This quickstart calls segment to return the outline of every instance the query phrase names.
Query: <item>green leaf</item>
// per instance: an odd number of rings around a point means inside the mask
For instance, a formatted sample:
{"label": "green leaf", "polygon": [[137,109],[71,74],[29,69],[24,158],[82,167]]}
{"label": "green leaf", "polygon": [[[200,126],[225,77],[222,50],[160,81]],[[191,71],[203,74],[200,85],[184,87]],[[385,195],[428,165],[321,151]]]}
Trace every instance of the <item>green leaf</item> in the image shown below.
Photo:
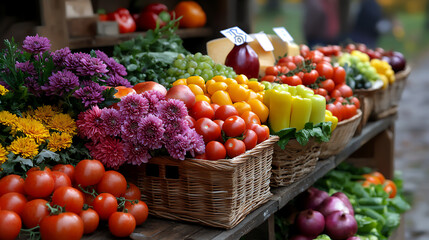
{"label": "green leaf", "polygon": [[53,152],[46,149],[43,149],[34,159],[37,165],[44,163],[45,161],[52,160],[56,162],[59,162],[60,160],[59,154]]}
{"label": "green leaf", "polygon": [[395,198],[387,199],[388,205],[388,206],[392,208],[399,213],[402,213],[409,210],[411,208],[410,204],[405,201],[402,196],[398,195],[396,195]]}
{"label": "green leaf", "polygon": [[132,72],[136,70],[137,70],[138,66],[134,64],[131,64],[127,66],[127,70],[128,72]]}
{"label": "green leaf", "polygon": [[295,135],[296,138],[299,143],[303,146],[304,146],[308,143],[309,139],[311,136],[311,135],[310,131],[306,129],[301,129],[303,130],[298,131]]}

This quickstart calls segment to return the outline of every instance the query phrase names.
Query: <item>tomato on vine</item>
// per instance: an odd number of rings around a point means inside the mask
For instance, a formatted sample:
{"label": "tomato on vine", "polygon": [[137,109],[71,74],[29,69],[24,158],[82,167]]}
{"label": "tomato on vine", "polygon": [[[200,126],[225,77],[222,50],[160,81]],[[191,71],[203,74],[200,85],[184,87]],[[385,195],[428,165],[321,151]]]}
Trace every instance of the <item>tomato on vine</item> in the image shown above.
{"label": "tomato on vine", "polygon": [[138,200],[138,202],[136,203],[132,203],[127,201],[125,204],[125,209],[127,209],[129,213],[133,215],[136,221],[136,225],[140,225],[145,222],[148,216],[148,207],[145,202]]}
{"label": "tomato on vine", "polygon": [[75,167],[73,165],[67,164],[58,164],[51,168],[52,171],[57,171],[65,173],[70,179],[73,184],[74,181],[74,175]]}
{"label": "tomato on vine", "polygon": [[21,215],[27,201],[26,197],[22,194],[21,193],[9,192],[11,193],[7,193],[0,197],[0,209],[5,210],[9,210],[15,212],[19,215]]}
{"label": "tomato on vine", "polygon": [[214,160],[223,159],[226,157],[226,150],[223,144],[218,141],[211,141],[207,143],[205,151],[206,159],[210,160]]}
{"label": "tomato on vine", "polygon": [[309,85],[314,84],[319,76],[319,75],[318,71],[314,70],[312,70],[309,72],[304,73],[302,80],[302,84],[305,85]]}
{"label": "tomato on vine", "polygon": [[40,230],[41,238],[49,240],[64,239],[81,239],[83,235],[84,231],[84,225],[82,219],[75,213],[69,212],[65,212],[57,215],[52,215],[44,217],[40,223]]}
{"label": "tomato on vine", "polygon": [[322,80],[319,84],[319,88],[320,87],[324,89],[328,92],[329,92],[329,93],[333,91],[335,87],[335,84],[333,80],[331,79],[327,79],[323,81]]}
{"label": "tomato on vine", "polygon": [[24,183],[24,189],[26,194],[32,197],[37,198],[42,198],[47,197],[53,192],[54,188],[54,180],[49,172],[45,171],[36,170],[29,173]]}
{"label": "tomato on vine", "polygon": [[228,117],[233,116],[237,116],[239,115],[238,112],[234,106],[230,105],[222,105],[216,110],[215,115],[215,119],[219,119],[225,121]]}
{"label": "tomato on vine", "polygon": [[116,197],[109,193],[100,193],[94,200],[92,204],[93,205],[93,209],[97,212],[101,220],[108,220],[111,214],[112,214],[117,211],[118,205]]}
{"label": "tomato on vine", "polygon": [[134,184],[130,182],[127,183],[127,188],[124,194],[123,195],[124,198],[130,200],[140,200],[141,198],[141,192],[139,188]]}
{"label": "tomato on vine", "polygon": [[12,211],[6,210],[0,210],[0,231],[2,239],[16,239],[18,236],[20,232],[22,225],[21,219],[20,218],[18,214]]}
{"label": "tomato on vine", "polygon": [[98,183],[96,187],[97,191],[97,193],[101,193],[105,192],[107,193],[111,193],[113,196],[118,197],[122,196],[126,191],[127,187],[127,183],[125,177],[120,173],[119,172],[110,170],[111,171],[106,171],[101,179]]}
{"label": "tomato on vine", "polygon": [[134,230],[136,226],[136,221],[133,215],[129,213],[121,212],[115,212],[109,217],[108,222],[109,229],[112,234],[117,237],[126,237],[130,235]]}
{"label": "tomato on vine", "polygon": [[104,174],[105,170],[104,166],[103,165],[100,161],[96,160],[90,160],[86,159],[81,161],[76,165],[75,170],[75,179],[76,183],[82,185],[80,186],[84,187],[92,185],[95,185],[100,181]]}
{"label": "tomato on vine", "polygon": [[209,118],[201,118],[197,120],[195,127],[196,132],[201,135],[202,135],[205,143],[218,139],[221,135],[221,130],[219,126]]}
{"label": "tomato on vine", "polygon": [[33,199],[35,200],[28,201],[25,205],[23,210],[21,214],[22,221],[24,225],[28,228],[32,228],[37,226],[41,221],[44,217],[49,216],[49,209],[46,205],[47,201],[43,199]]}
{"label": "tomato on vine", "polygon": [[24,188],[24,180],[21,176],[13,174],[10,174],[0,179],[0,197],[5,194],[11,192],[15,192],[23,194],[25,193]]}
{"label": "tomato on vine", "polygon": [[99,224],[99,217],[98,213],[94,210],[90,208],[89,208],[85,210],[84,210],[79,213],[79,217],[82,219],[84,226],[84,234],[88,234],[94,232],[97,228]]}
{"label": "tomato on vine", "polygon": [[241,135],[246,129],[246,123],[241,117],[237,116],[231,116],[226,119],[223,124],[222,129],[228,137],[236,137]]}
{"label": "tomato on vine", "polygon": [[55,190],[52,196],[52,204],[60,206],[65,208],[66,211],[71,212],[78,214],[80,213],[83,207],[84,203],[84,198],[82,193],[78,190],[76,188],[64,186],[59,188]]}
{"label": "tomato on vine", "polygon": [[227,140],[224,145],[227,153],[228,157],[233,158],[242,154],[246,151],[246,147],[245,143],[241,140],[235,139],[236,138],[231,138]]}

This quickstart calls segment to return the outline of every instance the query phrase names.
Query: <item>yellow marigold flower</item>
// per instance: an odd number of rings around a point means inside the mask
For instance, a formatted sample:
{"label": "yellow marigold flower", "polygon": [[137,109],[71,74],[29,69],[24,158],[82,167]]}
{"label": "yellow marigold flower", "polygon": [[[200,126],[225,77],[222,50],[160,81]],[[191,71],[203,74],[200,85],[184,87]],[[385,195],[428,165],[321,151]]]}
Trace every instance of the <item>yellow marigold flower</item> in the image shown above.
{"label": "yellow marigold flower", "polygon": [[70,134],[66,133],[53,132],[48,140],[48,142],[47,149],[54,152],[60,151],[60,150],[69,148],[71,146],[72,142],[72,137]]}
{"label": "yellow marigold flower", "polygon": [[9,92],[8,88],[7,90],[3,85],[0,85],[0,95],[4,95]]}
{"label": "yellow marigold flower", "polygon": [[28,158],[31,159],[35,157],[38,153],[38,149],[39,145],[37,144],[35,140],[29,137],[19,137],[13,141],[7,148],[8,151],[12,151],[14,154],[19,155],[24,158]]}
{"label": "yellow marigold flower", "polygon": [[7,159],[7,156],[9,152],[1,145],[0,146],[0,165],[4,163]]}
{"label": "yellow marigold flower", "polygon": [[59,113],[56,109],[55,111],[54,108],[50,105],[43,105],[32,111],[28,113],[31,114],[31,117],[42,122],[42,123],[47,124],[52,118],[54,116]]}
{"label": "yellow marigold flower", "polygon": [[54,115],[47,124],[48,129],[53,129],[62,132],[68,133],[72,135],[72,136],[75,135],[77,127],[76,122],[72,119],[70,115],[59,113],[61,114]]}
{"label": "yellow marigold flower", "polygon": [[4,124],[3,125],[12,127],[13,130],[16,126],[16,123],[18,119],[18,117],[14,114],[11,113],[7,111],[1,111],[0,114],[0,124]]}
{"label": "yellow marigold flower", "polygon": [[32,138],[39,144],[44,142],[49,136],[49,130],[40,122],[34,119],[28,118],[18,118],[17,125],[17,131],[19,131],[23,133],[27,136]]}

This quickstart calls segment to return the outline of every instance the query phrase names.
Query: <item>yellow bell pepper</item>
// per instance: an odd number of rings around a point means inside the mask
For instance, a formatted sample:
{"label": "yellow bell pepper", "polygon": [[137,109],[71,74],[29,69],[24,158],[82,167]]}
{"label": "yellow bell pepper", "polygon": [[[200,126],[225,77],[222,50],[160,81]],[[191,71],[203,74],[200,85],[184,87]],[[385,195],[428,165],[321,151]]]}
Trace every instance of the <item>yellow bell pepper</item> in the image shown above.
{"label": "yellow bell pepper", "polygon": [[257,99],[250,99],[248,102],[248,103],[251,107],[253,112],[260,118],[261,123],[262,123],[266,122],[269,114],[269,110],[267,106],[263,103]]}
{"label": "yellow bell pepper", "polygon": [[333,116],[332,112],[328,111],[330,110],[325,110],[325,122],[332,122],[331,128],[331,132],[334,131],[338,123],[338,118],[335,116]]}
{"label": "yellow bell pepper", "polygon": [[226,91],[220,90],[219,90],[215,92],[214,93],[211,97],[211,101],[221,106],[224,105],[232,105],[232,103],[231,99],[229,95]]}
{"label": "yellow bell pepper", "polygon": [[296,86],[288,86],[287,90],[290,94],[291,93],[292,96],[295,96],[297,94],[297,90]]}
{"label": "yellow bell pepper", "polygon": [[267,89],[269,90],[265,90],[264,93],[263,103],[267,106],[271,105],[270,104],[270,98],[273,90],[271,89]]}
{"label": "yellow bell pepper", "polygon": [[285,128],[289,128],[291,115],[292,97],[289,92],[283,91],[271,90],[270,96],[269,119],[269,123],[273,131],[277,132]]}
{"label": "yellow bell pepper", "polygon": [[229,94],[233,102],[238,102],[247,100],[250,94],[250,90],[249,90],[245,88],[239,84],[232,84],[228,86],[227,91]]}
{"label": "yellow bell pepper", "polygon": [[290,123],[290,127],[294,128],[298,131],[304,128],[305,124],[310,120],[312,106],[312,102],[311,99],[307,98],[303,98],[298,96],[294,96],[292,99],[291,116]]}
{"label": "yellow bell pepper", "polygon": [[325,120],[326,100],[323,96],[316,94],[311,97],[312,105],[311,111],[310,122],[313,122],[314,125],[322,122]]}

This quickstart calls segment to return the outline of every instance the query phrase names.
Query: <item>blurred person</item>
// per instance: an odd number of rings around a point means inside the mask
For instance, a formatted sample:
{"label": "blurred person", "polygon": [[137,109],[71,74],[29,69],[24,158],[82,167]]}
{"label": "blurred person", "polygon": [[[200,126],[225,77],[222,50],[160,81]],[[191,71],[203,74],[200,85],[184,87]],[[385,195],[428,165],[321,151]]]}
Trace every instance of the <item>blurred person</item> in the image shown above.
{"label": "blurred person", "polygon": [[350,36],[351,40],[358,43],[362,43],[366,44],[370,48],[375,48],[377,45],[377,41],[380,35],[380,31],[387,31],[381,29],[388,27],[383,20],[383,15],[381,6],[374,0],[361,0],[358,12],[354,22]]}
{"label": "blurred person", "polygon": [[305,11],[304,16],[304,36],[306,40],[309,47],[311,48],[317,45],[321,45],[338,44],[340,39],[340,23],[339,4],[339,0],[304,0],[304,7]]}

